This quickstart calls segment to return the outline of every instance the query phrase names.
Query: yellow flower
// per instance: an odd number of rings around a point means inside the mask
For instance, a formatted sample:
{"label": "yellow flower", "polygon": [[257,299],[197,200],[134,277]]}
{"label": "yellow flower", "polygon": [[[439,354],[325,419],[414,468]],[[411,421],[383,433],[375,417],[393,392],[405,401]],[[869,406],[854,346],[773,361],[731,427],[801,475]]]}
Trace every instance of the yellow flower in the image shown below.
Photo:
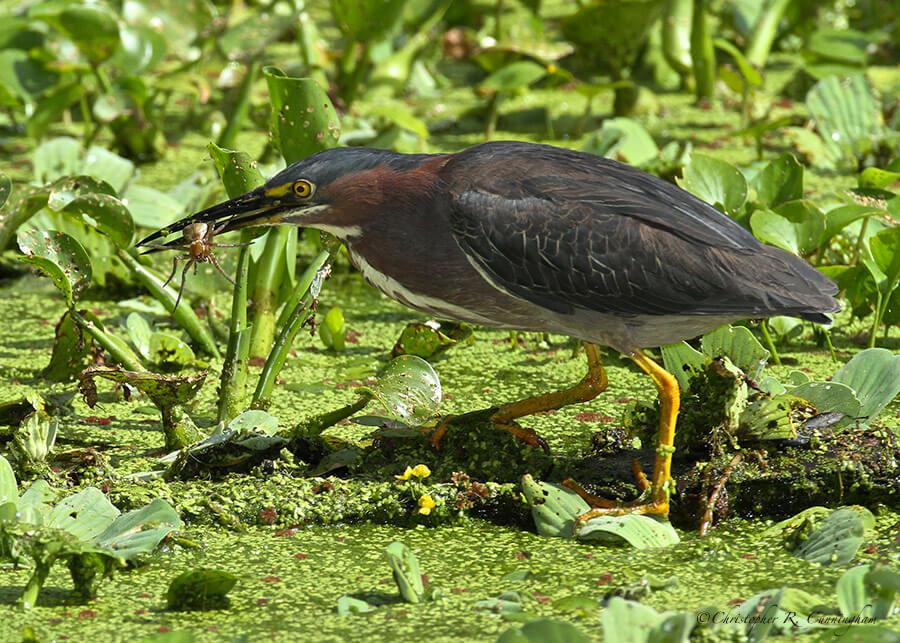
{"label": "yellow flower", "polygon": [[431,472],[428,466],[424,464],[419,464],[414,467],[407,466],[403,474],[394,476],[399,480],[408,480],[412,477],[423,479],[431,475]]}
{"label": "yellow flower", "polygon": [[418,501],[419,508],[418,513],[425,515],[429,515],[436,504],[433,498],[429,495],[423,495]]}

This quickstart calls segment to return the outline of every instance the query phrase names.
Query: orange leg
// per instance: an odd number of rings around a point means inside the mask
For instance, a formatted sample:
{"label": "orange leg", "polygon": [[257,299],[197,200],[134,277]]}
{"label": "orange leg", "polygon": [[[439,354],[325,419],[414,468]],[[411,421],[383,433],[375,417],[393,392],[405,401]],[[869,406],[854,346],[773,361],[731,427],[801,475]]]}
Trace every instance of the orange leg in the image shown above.
{"label": "orange leg", "polygon": [[[674,452],[674,438],[680,400],[679,387],[675,378],[642,351],[638,350],[631,357],[641,368],[651,376],[658,390],[661,403],[661,415],[652,481],[648,482],[635,461],[634,465],[639,487],[644,491],[639,499],[631,503],[612,506],[608,500],[600,499],[596,502],[588,502],[598,507],[577,518],[580,523],[599,515],[619,515],[627,513],[656,514],[668,515],[669,497],[672,490],[671,468],[672,456]],[[565,483],[583,496],[587,494],[570,481]]]}
{"label": "orange leg", "polygon": [[[532,429],[519,426],[512,422],[517,418],[545,411],[558,409],[573,404],[590,401],[607,388],[608,380],[601,360],[599,348],[594,344],[584,342],[589,368],[586,376],[576,385],[565,390],[536,396],[501,406],[491,417],[495,425],[534,447],[543,447],[546,451],[546,444]],[[439,448],[440,442],[447,430],[447,419],[432,432],[430,440],[435,448]]]}

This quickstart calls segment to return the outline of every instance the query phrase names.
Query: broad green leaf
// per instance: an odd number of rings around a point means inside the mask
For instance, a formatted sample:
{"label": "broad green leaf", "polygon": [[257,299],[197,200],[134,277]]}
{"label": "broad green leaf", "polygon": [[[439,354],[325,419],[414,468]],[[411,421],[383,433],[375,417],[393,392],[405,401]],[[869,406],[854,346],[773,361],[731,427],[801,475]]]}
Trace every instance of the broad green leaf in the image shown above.
{"label": "broad green leaf", "polygon": [[81,491],[60,501],[48,514],[46,523],[48,527],[63,529],[83,541],[90,541],[104,532],[120,514],[119,510],[113,506],[101,491],[93,487],[87,487]]}
{"label": "broad green leaf", "polygon": [[345,347],[345,340],[347,332],[344,322],[343,313],[339,307],[332,307],[328,312],[319,328],[319,335],[324,345],[328,348],[332,348],[338,352],[343,351]]}
{"label": "broad green leaf", "polygon": [[817,29],[810,37],[806,45],[808,51],[824,59],[855,65],[865,65],[867,58],[866,50],[871,41],[864,33],[850,29]]}
{"label": "broad green leaf", "polygon": [[94,146],[86,152],[81,170],[81,174],[86,174],[106,182],[114,188],[117,193],[122,191],[128,181],[135,174],[135,166],[133,162],[103,148]]}
{"label": "broad green leaf", "polygon": [[860,219],[884,213],[883,211],[873,208],[860,205],[850,204],[834,208],[825,213],[825,230],[822,238],[822,242],[827,244],[836,235],[848,225]]}
{"label": "broad green leaf", "polygon": [[363,600],[350,596],[344,595],[339,598],[337,602],[336,611],[339,616],[346,616],[355,614],[372,612],[378,607]]}
{"label": "broad green leaf", "polygon": [[235,585],[240,578],[230,573],[218,570],[204,569],[183,572],[170,582],[166,596],[168,609],[178,611],[214,609],[225,606],[226,595]]}
{"label": "broad green leaf", "polygon": [[65,206],[62,211],[105,234],[118,248],[125,249],[130,247],[134,234],[134,223],[128,210],[120,200],[113,196],[101,193],[89,193],[76,197]]}
{"label": "broad green leaf", "polygon": [[225,186],[229,198],[237,197],[263,184],[265,181],[257,166],[256,162],[250,156],[243,152],[221,148],[212,143],[206,147]]}
{"label": "broad green leaf", "polygon": [[761,440],[772,440],[796,438],[796,431],[791,420],[792,400],[789,396],[778,395],[770,398],[762,396],[750,403],[740,413],[738,431],[740,439]]}
{"label": "broad green leaf", "polygon": [[93,363],[93,338],[86,333],[82,333],[71,317],[71,313],[68,309],[63,315],[56,327],[54,343],[50,361],[40,375],[47,380],[57,382],[68,381]]}
{"label": "broad green leaf", "polygon": [[120,47],[107,63],[127,73],[136,74],[153,69],[164,59],[169,49],[167,38],[171,25],[167,23],[166,33],[140,25],[120,25]]}
{"label": "broad green leaf", "polygon": [[850,562],[863,541],[867,519],[870,525],[874,525],[874,519],[868,511],[862,508],[855,509],[840,509],[835,511],[826,518],[793,553],[797,557],[829,567],[841,566]]}
{"label": "broad green leaf", "polygon": [[9,94],[17,97],[25,102],[33,102],[35,98],[55,85],[59,79],[59,75],[50,69],[41,61],[30,56],[26,51],[15,49],[0,51],[0,86],[4,87]]}
{"label": "broad green leaf", "polygon": [[564,621],[548,618],[539,618],[530,621],[518,628],[512,628],[503,632],[497,640],[497,643],[590,643],[591,639],[573,624]]}
{"label": "broad green leaf", "polygon": [[632,165],[638,166],[653,160],[659,156],[659,149],[652,137],[642,125],[636,121],[625,117],[616,117],[604,121],[601,131],[617,133],[616,141],[611,148],[605,151],[602,155],[623,161]]}
{"label": "broad green leaf", "polygon": [[547,75],[547,71],[545,67],[534,62],[525,60],[512,63],[492,73],[480,84],[479,88],[484,91],[495,92],[512,92],[527,87]]}
{"label": "broad green leaf", "polygon": [[236,24],[229,26],[216,40],[218,46],[229,60],[250,60],[257,57],[265,51],[267,47],[278,40],[293,26],[297,24],[297,15],[292,11],[281,13],[277,4],[267,10],[250,12],[247,18]]}
{"label": "broad green leaf", "polygon": [[408,424],[421,422],[435,415],[442,399],[441,384],[437,374],[428,362],[418,357],[410,355],[402,355],[391,360],[385,368],[378,374],[375,382],[368,386],[360,387],[360,391],[369,393],[379,402],[390,417]]}
{"label": "broad green leaf", "polygon": [[848,156],[852,155],[858,157],[869,152],[873,146],[885,133],[885,129],[879,104],[867,79],[862,75],[855,75],[843,79],[837,76],[828,76],[819,81],[809,92],[806,97],[806,103],[818,131],[822,138],[835,144]]}
{"label": "broad green leaf", "polygon": [[102,6],[96,5],[82,5],[68,7],[59,13],[55,25],[70,38],[83,54],[94,64],[100,63],[111,57],[118,48],[120,43],[118,24],[114,13]]}
{"label": "broad green leaf", "polygon": [[635,601],[626,600],[615,595],[609,601],[606,610],[601,613],[600,618],[603,628],[604,640],[608,643],[646,643],[650,632],[661,623],[663,616],[651,608]]}
{"label": "broad green leaf", "polygon": [[706,360],[703,354],[696,350],[685,342],[661,347],[661,351],[665,368],[677,378],[681,390],[688,390],[691,374],[698,372],[705,366]]}
{"label": "broad green leaf", "polygon": [[762,241],[801,256],[807,255],[818,248],[824,237],[826,222],[824,213],[808,201],[800,200],[783,203],[774,211],[764,209],[753,212],[750,218],[750,223],[753,234]]}
{"label": "broad green leaf", "polygon": [[131,312],[126,319],[126,328],[128,332],[129,339],[140,355],[145,358],[149,357],[150,351],[150,344],[153,331],[148,321],[140,314],[136,312]]}
{"label": "broad green leaf", "polygon": [[30,231],[20,231],[18,235],[18,245],[23,254],[19,259],[34,266],[49,276],[56,286],[61,292],[70,308],[74,306],[74,302],[78,295],[91,282],[91,268],[90,259],[80,244],[71,237],[63,233],[32,230]]}
{"label": "broad green leaf", "polygon": [[647,549],[671,546],[680,542],[679,536],[669,523],[660,521],[648,516],[636,514],[626,514],[619,516],[600,516],[592,518],[577,528],[575,534],[577,539],[585,541],[600,540],[604,542],[615,541],[624,541],[638,549]]}
{"label": "broad green leaf", "polygon": [[250,410],[242,413],[237,416],[228,423],[227,428],[233,431],[255,431],[270,436],[275,435],[278,431],[278,418],[260,410]]}
{"label": "broad green leaf", "polygon": [[153,363],[170,367],[179,366],[186,366],[192,364],[196,358],[194,353],[190,346],[174,335],[163,332],[156,332],[151,335],[149,344],[148,357]]}
{"label": "broad green leaf", "polygon": [[331,0],[331,11],[337,25],[344,34],[356,42],[365,43],[378,42],[390,34],[399,26],[406,0]]}
{"label": "broad green leaf", "polygon": [[531,510],[539,534],[543,536],[567,538],[573,538],[575,533],[575,522],[577,517],[589,511],[591,507],[573,490],[561,485],[536,481],[530,475],[526,475],[522,478],[521,485],[527,502]]}
{"label": "broad green leaf", "polygon": [[[900,281],[900,227],[891,227],[881,231],[869,239],[869,247],[874,263],[883,275],[883,280],[878,285],[879,290],[886,295],[894,291]],[[867,268],[871,267],[867,263]]]}
{"label": "broad green leaf", "polygon": [[742,52],[730,42],[720,38],[716,38],[713,42],[715,47],[724,51],[730,55],[737,65],[741,75],[745,82],[750,86],[761,87],[763,83],[763,79],[759,71],[750,64],[744,56]]}
{"label": "broad green leaf", "polygon": [[761,202],[773,208],[783,203],[803,198],[803,166],[792,153],[786,152],[766,165],[756,177],[754,181],[758,196]]}
{"label": "broad green leaf", "polygon": [[701,346],[704,353],[714,358],[722,356],[726,356],[752,380],[759,380],[771,353],[763,347],[748,328],[741,326],[723,326],[704,335],[701,339]]}
{"label": "broad green leaf", "polygon": [[169,534],[181,528],[182,524],[178,514],[167,501],[155,497],[148,505],[119,516],[101,533],[93,539],[93,543],[106,550],[113,552],[123,559],[128,560],[141,553],[151,551]]}
{"label": "broad green leaf", "polygon": [[863,170],[859,177],[858,184],[859,188],[880,189],[884,189],[900,179],[900,172],[890,171],[873,167],[868,167]]}
{"label": "broad green leaf", "polygon": [[867,604],[872,603],[865,582],[865,578],[870,569],[870,565],[865,564],[849,569],[838,580],[836,586],[837,601],[842,615],[849,617],[860,614],[862,610]]}
{"label": "broad green leaf", "polygon": [[693,154],[689,164],[685,167],[683,178],[677,181],[680,186],[707,202],[717,207],[729,215],[736,213],[746,202],[748,194],[748,187],[747,182],[742,173],[734,166],[724,161],[703,155]]}
{"label": "broad green leaf", "polygon": [[46,205],[50,210],[61,211],[72,201],[81,196],[97,194],[104,194],[115,198],[115,189],[105,181],[97,180],[90,176],[78,175],[59,179],[49,186],[49,192]]}
{"label": "broad green leaf", "polygon": [[81,163],[81,146],[75,139],[67,137],[59,137],[48,141],[38,146],[33,153],[32,160],[35,176],[38,183],[43,184],[49,183],[63,177],[79,174]]}
{"label": "broad green leaf", "polygon": [[323,89],[312,78],[290,78],[274,67],[266,67],[263,72],[269,91],[269,96],[272,109],[270,126],[274,140],[286,162],[291,164],[317,152],[336,146],[340,135],[340,121],[332,103]]}
{"label": "broad green leaf", "polygon": [[826,382],[820,382],[816,381],[803,384],[790,390],[790,395],[795,396],[807,401],[820,413],[839,412],[852,417],[859,417],[861,413],[861,404],[854,391],[851,387],[836,381]]}
{"label": "broad green leaf", "polygon": [[404,600],[410,603],[419,603],[425,596],[425,590],[417,557],[414,552],[404,544],[396,541],[389,544],[385,550],[385,555],[393,573],[394,579],[397,584],[399,592]]}
{"label": "broad green leaf", "polygon": [[130,213],[135,225],[155,229],[164,227],[182,217],[185,213],[185,209],[182,204],[167,194],[147,186],[133,184],[128,187],[121,200]]}
{"label": "broad green leaf", "polygon": [[366,116],[373,117],[379,117],[391,124],[407,131],[423,139],[427,139],[429,135],[428,127],[425,121],[416,116],[410,108],[400,101],[388,100],[380,100],[377,104],[366,106],[364,110]]}
{"label": "broad green leaf", "polygon": [[194,0],[188,3],[181,0],[123,0],[121,14],[125,22],[133,26],[139,25],[152,31],[159,31],[159,25],[165,25],[164,34],[165,42],[180,58],[193,60],[201,54],[193,45],[200,33],[211,25],[218,16],[215,6],[207,0]]}
{"label": "broad green leaf", "polygon": [[0,505],[7,503],[17,503],[19,499],[17,483],[16,478],[11,466],[5,457],[0,456]]}
{"label": "broad green leaf", "polygon": [[900,391],[900,355],[896,355],[886,348],[868,348],[857,354],[832,377],[832,381],[848,386],[853,390],[861,405],[858,416],[873,419],[886,407]]}

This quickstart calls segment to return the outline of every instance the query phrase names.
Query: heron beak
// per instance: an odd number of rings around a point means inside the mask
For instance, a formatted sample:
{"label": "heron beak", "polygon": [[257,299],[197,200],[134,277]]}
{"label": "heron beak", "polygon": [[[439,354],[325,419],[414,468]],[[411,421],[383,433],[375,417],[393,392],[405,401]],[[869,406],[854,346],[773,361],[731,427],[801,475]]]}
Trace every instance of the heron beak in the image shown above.
{"label": "heron beak", "polygon": [[[179,232],[189,225],[197,223],[207,223],[216,228],[216,235],[245,227],[261,225],[274,225],[296,221],[289,221],[287,215],[291,215],[290,219],[302,219],[302,208],[298,208],[296,204],[286,204],[276,195],[267,192],[261,187],[254,190],[191,215],[153,233],[139,242],[137,246],[154,245],[154,251],[182,245],[184,241],[179,238],[166,244],[153,245],[153,242],[174,233]],[[318,206],[312,206],[308,209],[314,209]]]}

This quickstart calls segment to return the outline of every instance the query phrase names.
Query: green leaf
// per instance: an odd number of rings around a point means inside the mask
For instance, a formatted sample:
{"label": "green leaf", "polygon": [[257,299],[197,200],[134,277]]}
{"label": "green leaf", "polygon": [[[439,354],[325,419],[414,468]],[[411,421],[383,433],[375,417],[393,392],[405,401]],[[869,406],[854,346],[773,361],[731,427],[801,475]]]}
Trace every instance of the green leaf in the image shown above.
{"label": "green leaf", "polygon": [[121,199],[128,209],[135,225],[155,229],[162,228],[185,215],[185,207],[178,201],[169,195],[147,186],[131,184]]}
{"label": "green leaf", "polygon": [[196,357],[192,349],[178,337],[164,332],[154,332],[150,337],[148,357],[153,363],[170,367],[177,367],[190,365],[195,361]]}
{"label": "green leaf", "polygon": [[365,116],[382,118],[390,124],[407,131],[423,139],[427,139],[429,135],[428,127],[425,121],[417,117],[409,107],[400,101],[388,100],[380,100],[377,104],[365,106],[364,110]]}
{"label": "green leaf", "polygon": [[880,106],[867,79],[861,74],[842,79],[837,76],[827,76],[817,83],[806,96],[806,103],[820,136],[838,147],[846,157],[852,156],[859,157],[869,152],[877,141],[881,139],[885,132]]}
{"label": "green leaf", "polygon": [[660,347],[665,368],[669,372],[675,376],[679,383],[681,390],[688,390],[692,375],[701,371],[706,366],[706,359],[702,353],[696,350],[685,342]]}
{"label": "green leaf", "polygon": [[539,534],[543,536],[567,538],[573,538],[575,534],[575,526],[576,518],[590,510],[590,506],[573,490],[561,485],[536,481],[529,475],[525,475],[521,481],[522,489],[533,516]]}
{"label": "green leaf", "polygon": [[482,91],[495,92],[511,92],[527,87],[547,75],[547,71],[545,67],[534,62],[525,60],[514,62],[501,68],[488,76],[479,86]]}
{"label": "green leaf", "polygon": [[360,387],[359,391],[369,393],[376,399],[391,418],[409,424],[423,421],[435,415],[442,399],[441,386],[437,374],[428,362],[418,357],[410,355],[402,355],[391,360],[385,368],[378,374],[375,382],[368,386]]}
{"label": "green leaf", "polygon": [[390,34],[399,26],[406,0],[331,0],[331,8],[332,14],[340,30],[354,41],[362,43],[372,43],[380,41]]}
{"label": "green leaf", "polygon": [[851,387],[835,381],[829,382],[808,382],[790,390],[790,395],[798,397],[810,403],[820,413],[840,412],[847,416],[856,417],[861,416],[861,403]]}
{"label": "green leaf", "polygon": [[350,615],[370,612],[376,610],[377,607],[363,600],[350,596],[345,595],[338,598],[336,610],[339,616],[346,616]]}
{"label": "green leaf", "polygon": [[857,220],[875,215],[883,214],[883,211],[873,208],[860,205],[850,204],[834,208],[825,213],[825,230],[822,237],[822,242],[827,243],[845,227]]}
{"label": "green leaf", "polygon": [[625,514],[620,516],[598,516],[590,519],[576,529],[575,536],[580,540],[589,541],[594,540],[609,541],[611,536],[613,541],[624,541],[638,549],[647,549],[671,546],[680,542],[679,536],[669,523],[657,520],[649,516],[634,514]]}
{"label": "green leaf", "polygon": [[744,56],[742,52],[730,42],[720,38],[713,39],[714,46],[729,54],[738,66],[741,75],[743,79],[749,86],[760,87],[763,85],[763,79],[759,71],[750,64]]}
{"label": "green leaf", "polygon": [[659,156],[659,149],[649,132],[637,121],[624,117],[616,117],[604,121],[601,130],[593,136],[604,138],[615,135],[615,143],[601,154],[636,166],[638,166],[651,161]]}
{"label": "green leaf", "polygon": [[685,167],[683,178],[678,180],[678,185],[730,215],[735,214],[746,202],[748,194],[748,187],[747,182],[742,173],[734,166],[724,161],[703,155],[693,154],[689,164]]}
{"label": "green leaf", "polygon": [[55,85],[59,79],[59,75],[47,68],[43,62],[30,56],[26,51],[15,49],[0,51],[0,86],[5,88],[7,94],[15,96],[25,102],[31,103],[40,95]]}
{"label": "green leaf", "polygon": [[54,211],[61,211],[72,201],[81,196],[96,194],[103,194],[115,197],[115,189],[103,180],[98,180],[90,176],[82,175],[60,178],[49,186],[49,191],[46,204],[47,208]]}
{"label": "green leaf", "polygon": [[[869,249],[875,264],[883,276],[879,275],[880,279],[876,277],[876,281],[879,289],[883,294],[888,295],[895,290],[900,280],[900,227],[891,227],[881,231],[869,239]],[[871,271],[871,264],[864,257],[864,262]],[[873,276],[877,275],[873,271]]]}
{"label": "green leaf", "polygon": [[867,167],[861,173],[858,180],[858,187],[866,189],[884,189],[900,179],[900,172],[890,171],[873,167]]}
{"label": "green leaf", "polygon": [[874,519],[867,510],[840,509],[833,512],[810,534],[808,539],[794,551],[794,555],[810,562],[819,563],[825,566],[832,567],[844,565],[852,560],[863,541],[865,530],[864,518],[861,513],[866,512],[874,525]]}
{"label": "green leaf", "polygon": [[600,614],[600,619],[603,627],[604,641],[608,643],[647,643],[649,632],[661,623],[663,617],[652,608],[635,601],[626,600],[615,595],[610,599],[606,610]]}
{"label": "green leaf", "polygon": [[10,178],[4,173],[0,172],[0,211],[6,203],[12,191],[12,184]]}
{"label": "green leaf", "polygon": [[243,152],[221,148],[211,142],[207,149],[215,164],[229,197],[233,198],[252,190],[265,182],[256,162],[250,156]]}
{"label": "green leaf", "polygon": [[94,64],[100,63],[111,57],[118,48],[120,43],[118,23],[114,14],[104,7],[97,5],[70,6],[59,13],[54,23],[64,34],[68,36],[85,56]]}
{"label": "green leaf", "polygon": [[126,319],[126,327],[130,341],[142,357],[147,358],[150,353],[150,342],[153,331],[148,321],[143,316],[136,312],[131,312]]}
{"label": "green leaf", "polygon": [[36,148],[32,156],[32,162],[37,183],[44,184],[49,183],[63,177],[79,174],[81,162],[81,146],[75,139],[67,137],[59,137],[46,142]]}
{"label": "green leaf", "polygon": [[518,628],[511,628],[503,632],[497,640],[497,643],[589,643],[592,639],[586,635],[579,629],[570,623],[550,618],[540,618],[530,621]]}
{"label": "green leaf", "polygon": [[860,402],[859,416],[874,419],[893,399],[900,391],[900,355],[894,355],[890,350],[882,348],[870,348],[862,351],[856,355],[831,378],[833,382],[843,384],[851,388]]}
{"label": "green leaf", "polygon": [[860,614],[864,607],[871,602],[870,594],[866,588],[865,578],[870,569],[870,565],[860,565],[846,571],[837,581],[836,588],[837,602],[843,616],[848,617]]}
{"label": "green leaf", "polygon": [[101,193],[94,193],[78,196],[65,205],[62,211],[67,214],[105,234],[118,248],[126,249],[131,246],[134,233],[134,223],[128,210],[120,200],[113,196]]}
{"label": "green leaf", "polygon": [[227,595],[238,581],[238,577],[230,573],[222,571],[209,569],[202,569],[183,572],[171,581],[166,593],[167,609],[178,611],[218,609],[227,605]]}
{"label": "green leaf", "polygon": [[92,176],[106,182],[114,188],[116,192],[111,196],[116,196],[125,186],[129,179],[135,175],[135,166],[133,162],[101,147],[92,146],[85,154],[80,173]]}
{"label": "green leaf", "polygon": [[743,371],[750,379],[759,380],[771,353],[763,347],[748,328],[741,326],[732,327],[726,325],[718,328],[708,333],[701,338],[701,345],[703,352],[713,358],[724,356],[728,357],[732,363]]}
{"label": "green leaf", "polygon": [[269,96],[272,107],[270,126],[274,140],[286,162],[291,164],[315,153],[337,145],[340,133],[340,121],[333,105],[325,92],[313,78],[290,78],[274,67],[266,67],[263,72],[269,91]]}
{"label": "green leaf", "polygon": [[867,60],[866,50],[870,43],[870,39],[864,33],[850,29],[817,29],[810,37],[806,45],[808,51],[823,59],[855,65],[865,65]]}
{"label": "green leaf", "polygon": [[297,21],[297,15],[294,11],[280,12],[277,7],[273,6],[268,10],[249,13],[247,18],[236,24],[229,26],[216,40],[218,46],[229,60],[250,60],[257,57],[265,51],[267,47],[281,38]]}
{"label": "green leaf", "polygon": [[0,505],[7,503],[17,503],[19,499],[17,482],[15,475],[11,466],[6,458],[0,455]]}
{"label": "green leaf", "polygon": [[182,524],[177,513],[167,501],[155,497],[148,505],[119,516],[101,533],[93,539],[93,543],[107,551],[113,552],[122,559],[129,560],[139,554],[151,551],[169,534],[181,528]]}
{"label": "green leaf", "polygon": [[385,550],[385,555],[393,573],[394,579],[397,584],[399,592],[404,600],[410,603],[418,603],[425,597],[425,589],[422,579],[422,575],[417,558],[412,550],[402,543],[394,541]]}
{"label": "green leaf", "polygon": [[250,410],[242,413],[237,416],[228,423],[227,428],[233,431],[253,431],[261,433],[268,436],[274,436],[278,431],[278,418],[260,410]]}
{"label": "green leaf", "polygon": [[804,198],[803,183],[803,166],[792,153],[786,152],[766,165],[763,169],[755,178],[754,183],[760,201],[770,207],[775,207],[786,202]]}
{"label": "green leaf", "polygon": [[806,199],[781,204],[775,212],[768,210],[757,210],[750,216],[750,223],[753,233],[762,241],[801,256],[806,255],[816,250],[824,239],[826,220],[824,213]]}
{"label": "green leaf", "polygon": [[20,231],[17,237],[19,247],[24,256],[18,257],[21,261],[31,264],[49,276],[64,297],[68,306],[72,308],[78,295],[91,282],[91,266],[89,257],[80,244],[71,237],[60,232],[30,230],[32,231]]}

